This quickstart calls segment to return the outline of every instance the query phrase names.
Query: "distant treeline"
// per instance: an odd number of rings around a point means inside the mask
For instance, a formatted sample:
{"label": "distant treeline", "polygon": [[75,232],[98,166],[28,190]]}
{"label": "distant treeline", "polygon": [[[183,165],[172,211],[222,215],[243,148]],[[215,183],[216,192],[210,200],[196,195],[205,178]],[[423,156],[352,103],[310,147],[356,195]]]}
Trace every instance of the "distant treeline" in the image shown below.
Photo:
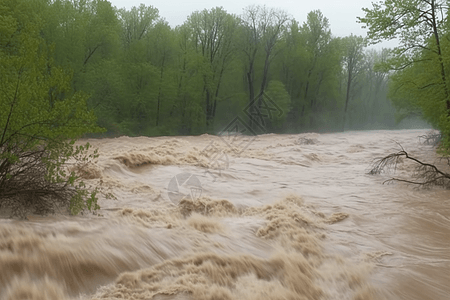
{"label": "distant treeline", "polygon": [[[229,14],[221,7],[193,12],[181,26],[171,28],[155,7],[142,4],[129,10],[116,8],[110,2],[102,0],[32,0],[35,12],[45,23],[40,33],[52,50],[51,54],[53,63],[73,71],[72,89],[76,92],[82,91],[89,95],[88,106],[95,111],[100,126],[108,130],[107,135],[158,135],[218,133],[238,116],[251,128],[257,129],[256,120],[250,121],[244,110],[251,114],[263,113],[265,119],[263,131],[269,132],[336,131],[342,130],[396,127],[395,110],[387,98],[389,72],[375,68],[376,64],[387,59],[389,50],[366,50],[364,38],[358,36],[336,37],[332,35],[328,19],[319,10],[308,12],[306,23],[300,24],[285,11],[259,6],[246,7],[240,16]],[[266,104],[277,109],[271,115]]]}

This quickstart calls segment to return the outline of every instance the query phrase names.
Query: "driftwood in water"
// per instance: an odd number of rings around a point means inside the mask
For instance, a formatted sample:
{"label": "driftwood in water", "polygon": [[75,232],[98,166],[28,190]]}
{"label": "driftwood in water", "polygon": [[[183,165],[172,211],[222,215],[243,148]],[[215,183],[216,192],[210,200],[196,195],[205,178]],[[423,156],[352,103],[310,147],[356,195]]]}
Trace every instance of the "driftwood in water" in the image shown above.
{"label": "driftwood in water", "polygon": [[[420,186],[420,187],[441,186],[446,188],[450,188],[450,174],[441,170],[433,164],[423,162],[409,155],[401,145],[399,145],[401,149],[399,152],[390,154],[380,159],[374,161],[369,172],[368,173],[372,175],[383,173],[385,171],[396,170],[398,164],[406,160],[410,161],[416,164],[411,180],[406,179],[394,178],[387,180],[382,183],[387,183],[395,181],[403,182]],[[441,158],[447,160],[447,165],[450,166],[450,158]]]}
{"label": "driftwood in water", "polygon": [[419,140],[422,141],[420,142],[426,145],[437,146],[440,144],[442,138],[442,134],[440,132],[432,131],[425,135],[419,136]]}

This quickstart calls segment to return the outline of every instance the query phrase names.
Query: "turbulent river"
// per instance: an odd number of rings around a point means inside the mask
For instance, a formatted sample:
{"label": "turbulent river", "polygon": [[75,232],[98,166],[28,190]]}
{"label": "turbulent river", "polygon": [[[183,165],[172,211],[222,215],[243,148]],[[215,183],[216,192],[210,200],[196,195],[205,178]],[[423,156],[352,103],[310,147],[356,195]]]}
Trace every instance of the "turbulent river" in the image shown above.
{"label": "turbulent river", "polygon": [[[180,137],[91,139],[87,141],[100,150],[97,162],[86,167],[83,174],[86,184],[101,186],[104,192],[114,194],[115,199],[100,198],[100,215],[70,216],[64,213],[45,217],[30,215],[27,221],[0,219],[0,299],[194,299],[198,300],[261,299],[450,299],[450,191],[438,188],[418,189],[404,183],[382,184],[394,174],[369,175],[368,170],[373,159],[399,150],[398,142],[410,153],[428,162],[437,160],[433,147],[419,144],[418,136],[426,134],[427,130],[400,130],[335,133],[331,134],[263,135],[254,138],[238,136],[222,137],[212,136]],[[409,178],[414,168],[412,164],[404,162],[398,165],[395,176]]]}

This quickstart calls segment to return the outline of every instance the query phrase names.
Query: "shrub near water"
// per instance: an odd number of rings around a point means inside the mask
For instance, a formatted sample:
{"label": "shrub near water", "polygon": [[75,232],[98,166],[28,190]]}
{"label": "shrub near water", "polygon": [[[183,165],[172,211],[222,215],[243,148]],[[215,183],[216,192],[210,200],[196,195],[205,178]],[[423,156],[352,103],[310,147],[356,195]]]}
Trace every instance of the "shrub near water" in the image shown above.
{"label": "shrub near water", "polygon": [[96,118],[86,105],[87,95],[71,92],[71,75],[62,69],[54,66],[50,57],[51,49],[39,34],[44,23],[41,15],[38,2],[21,0],[2,1],[0,8],[2,19],[0,27],[0,207],[12,207],[12,214],[24,218],[29,210],[36,213],[54,212],[55,206],[61,205],[70,209],[71,213],[76,214],[84,210],[98,210],[96,191],[89,192],[75,173],[68,170],[67,163],[77,164],[86,163],[97,156],[96,152],[88,153],[90,145],[75,146],[75,140],[87,132],[102,131],[95,124]]}

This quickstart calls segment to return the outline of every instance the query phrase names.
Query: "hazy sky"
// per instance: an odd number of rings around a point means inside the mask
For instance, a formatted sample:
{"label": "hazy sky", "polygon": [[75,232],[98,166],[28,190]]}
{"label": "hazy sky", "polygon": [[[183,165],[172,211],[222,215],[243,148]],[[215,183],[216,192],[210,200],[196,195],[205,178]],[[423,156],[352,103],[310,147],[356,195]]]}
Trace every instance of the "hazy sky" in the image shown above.
{"label": "hazy sky", "polygon": [[[142,3],[156,7],[159,11],[160,15],[166,19],[172,27],[181,25],[191,13],[198,10],[209,9],[218,6],[222,6],[227,12],[240,15],[244,7],[254,4],[283,9],[302,24],[306,21],[307,13],[313,10],[320,9],[324,15],[329,19],[332,33],[336,36],[345,36],[352,34],[365,36],[366,32],[357,22],[357,16],[364,16],[362,7],[372,8],[371,2],[374,0],[268,0],[238,0],[218,1],[194,0],[190,1],[176,0],[154,0],[150,1],[136,0],[109,0],[115,7],[128,9],[134,6],[138,6]],[[383,43],[386,48],[389,44]]]}

